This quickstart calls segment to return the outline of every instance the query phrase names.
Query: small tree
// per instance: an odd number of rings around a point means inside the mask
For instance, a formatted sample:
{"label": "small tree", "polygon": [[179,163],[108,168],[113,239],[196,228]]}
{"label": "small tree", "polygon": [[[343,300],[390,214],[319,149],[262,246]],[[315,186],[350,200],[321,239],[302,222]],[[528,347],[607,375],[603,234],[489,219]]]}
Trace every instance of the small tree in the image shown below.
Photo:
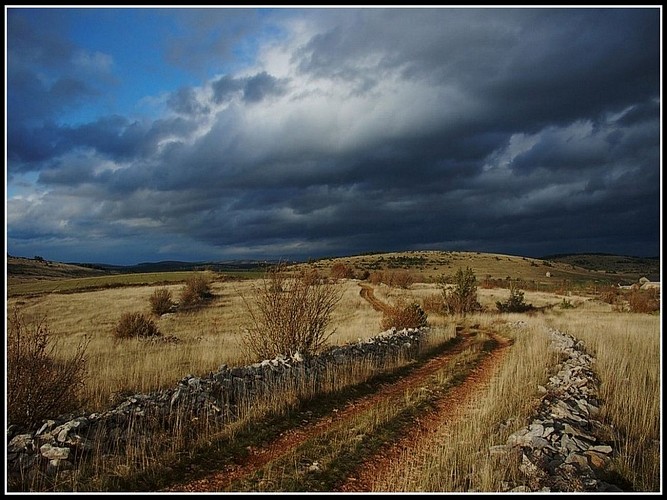
{"label": "small tree", "polygon": [[510,282],[510,289],[509,287],[510,294],[509,298],[504,302],[497,301],[496,306],[499,312],[512,312],[519,313],[528,311],[534,309],[533,305],[524,303],[524,292],[519,289],[515,282]]}
{"label": "small tree", "polygon": [[50,333],[44,321],[28,322],[18,310],[14,309],[12,315],[8,320],[7,337],[7,415],[10,423],[29,426],[35,425],[47,418],[52,418],[76,410],[79,404],[79,393],[84,383],[86,372],[85,352],[89,341],[83,339],[69,356],[55,358],[57,344],[51,341]]}
{"label": "small tree", "polygon": [[285,265],[281,264],[268,271],[260,286],[254,288],[254,301],[250,302],[243,298],[250,320],[250,324],[243,336],[244,345],[252,353],[262,359],[272,358],[279,354],[293,354],[297,352],[306,356],[319,352],[326,344],[327,339],[336,331],[326,332],[333,312],[343,294],[336,285],[318,278],[316,273],[305,271],[292,275],[288,274]]}
{"label": "small tree", "polygon": [[441,277],[440,282],[443,289],[443,300],[445,313],[450,314],[456,314],[465,316],[468,313],[481,310],[481,306],[477,300],[477,281],[472,268],[466,266],[466,269],[459,268],[454,278],[454,289],[449,289],[445,280]]}
{"label": "small tree", "polygon": [[149,299],[151,310],[155,315],[160,316],[171,311],[175,303],[172,300],[172,295],[170,290],[166,288],[160,288],[155,290]]}
{"label": "small tree", "polygon": [[393,328],[400,330],[407,328],[420,328],[428,325],[427,314],[418,303],[407,304],[400,302],[395,305],[388,308],[385,312],[381,322],[381,329],[386,330]]}

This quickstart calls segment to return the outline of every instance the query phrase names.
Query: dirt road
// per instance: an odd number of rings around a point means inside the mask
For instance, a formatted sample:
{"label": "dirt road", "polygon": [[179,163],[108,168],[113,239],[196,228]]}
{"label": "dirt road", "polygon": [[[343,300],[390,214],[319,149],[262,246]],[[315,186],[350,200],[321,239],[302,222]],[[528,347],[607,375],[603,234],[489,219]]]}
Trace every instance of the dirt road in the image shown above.
{"label": "dirt road", "polygon": [[[370,394],[357,398],[350,398],[343,407],[284,432],[271,441],[247,450],[245,456],[236,458],[235,462],[205,476],[190,480],[186,479],[162,491],[191,492],[235,491],[234,485],[289,455],[306,442],[329,439],[327,432],[334,427],[352,427],[355,418],[379,405],[401,398],[408,391],[424,387],[435,375],[453,365],[458,355],[475,343],[479,344],[482,334],[473,328],[454,338],[445,349],[412,369],[403,377],[379,386]],[[401,435],[403,436],[365,454],[357,466],[349,470],[346,477],[337,481],[330,491],[352,492],[373,491],[374,485],[379,484],[390,471],[390,467],[404,449],[412,447],[416,449],[429,439],[434,430],[459,418],[460,408],[489,380],[502,359],[509,342],[493,332],[486,332],[487,341],[492,344],[487,353],[472,370],[468,371],[461,382],[450,388],[436,400],[433,407],[420,414]],[[387,307],[374,296],[372,287],[363,283],[360,293],[375,309],[382,310]]]}

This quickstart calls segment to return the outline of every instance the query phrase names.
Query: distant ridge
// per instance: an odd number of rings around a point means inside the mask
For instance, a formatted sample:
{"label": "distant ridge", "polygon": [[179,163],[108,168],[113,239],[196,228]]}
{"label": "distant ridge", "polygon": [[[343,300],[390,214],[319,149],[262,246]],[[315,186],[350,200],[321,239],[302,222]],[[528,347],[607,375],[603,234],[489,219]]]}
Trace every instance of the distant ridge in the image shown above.
{"label": "distant ridge", "polygon": [[277,261],[242,259],[222,261],[198,261],[194,262],[169,260],[153,262],[144,262],[132,265],[115,265],[99,263],[69,263],[73,265],[100,270],[112,273],[142,273],[176,271],[189,271],[210,270],[218,272],[240,270],[249,270],[258,269],[275,264]]}
{"label": "distant ridge", "polygon": [[557,262],[578,266],[593,271],[605,270],[607,272],[612,272],[622,274],[631,274],[641,276],[659,276],[660,272],[660,261],[659,257],[640,257],[602,253],[580,253],[578,254],[558,254],[542,257],[542,259]]}

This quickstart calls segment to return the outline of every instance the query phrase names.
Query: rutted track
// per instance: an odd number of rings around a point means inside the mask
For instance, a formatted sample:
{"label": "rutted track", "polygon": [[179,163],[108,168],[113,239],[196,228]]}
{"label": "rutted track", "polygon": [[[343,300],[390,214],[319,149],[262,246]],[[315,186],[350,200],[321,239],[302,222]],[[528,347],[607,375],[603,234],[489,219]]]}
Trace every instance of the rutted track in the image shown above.
{"label": "rutted track", "polygon": [[[302,444],[325,434],[332,426],[341,425],[377,405],[426,384],[428,379],[451,364],[456,357],[473,344],[475,331],[471,334],[460,335],[452,341],[453,347],[434,356],[412,370],[404,377],[395,382],[382,385],[372,394],[351,400],[340,410],[286,431],[275,439],[257,448],[250,448],[246,456],[238,458],[236,462],[206,476],[173,485],[164,491],[195,492],[230,491],[236,482],[250,476],[272,462],[286,456]],[[378,452],[366,458],[359,468],[340,485],[338,491],[372,491],[374,481],[389,470],[389,464],[406,447],[416,446],[428,437],[432,430],[453,419],[461,405],[489,380],[510,342],[494,333],[487,332],[493,344],[490,351],[462,382],[449,390],[436,402],[435,409],[422,414],[419,421],[411,423],[409,435],[382,448]],[[372,287],[363,284],[360,293],[375,309],[384,310],[387,306],[374,297]]]}
{"label": "rutted track", "polygon": [[342,492],[367,492],[376,490],[375,485],[381,485],[406,450],[420,450],[426,448],[437,432],[441,431],[443,427],[454,422],[463,416],[463,409],[474,397],[480,391],[487,385],[502,360],[511,341],[494,333],[487,333],[496,345],[490,352],[463,382],[456,386],[443,397],[437,401],[435,409],[423,418],[419,419],[409,435],[405,435],[402,439],[393,442],[365,461],[357,470],[338,490]]}
{"label": "rutted track", "polygon": [[369,302],[372,307],[377,311],[382,312],[388,312],[389,306],[384,303],[375,297],[373,288],[369,285],[362,283],[358,283],[361,288],[360,292],[360,296]]}

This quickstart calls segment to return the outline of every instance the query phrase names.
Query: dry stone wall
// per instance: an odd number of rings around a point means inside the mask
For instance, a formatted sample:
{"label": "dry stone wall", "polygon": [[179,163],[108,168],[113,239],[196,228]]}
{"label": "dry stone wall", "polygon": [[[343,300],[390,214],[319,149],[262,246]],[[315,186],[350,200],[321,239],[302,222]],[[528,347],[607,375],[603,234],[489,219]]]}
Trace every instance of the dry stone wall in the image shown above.
{"label": "dry stone wall", "polygon": [[7,459],[8,477],[18,477],[38,470],[49,474],[74,468],[95,449],[103,453],[119,453],[128,439],[129,429],[143,429],[139,422],[173,422],[175,418],[205,418],[221,421],[233,421],[238,415],[239,408],[270,397],[276,389],[305,381],[316,389],[325,381],[327,371],[360,362],[375,363],[379,367],[392,357],[415,355],[427,328],[385,331],[367,340],[330,348],[321,355],[305,358],[297,353],[291,356],[280,356],[247,366],[230,368],[223,364],[216,372],[202,378],[188,374],[181,379],[175,388],[156,391],[149,394],[136,394],[128,396],[113,408],[103,412],[78,415],[65,415],[44,421],[38,429],[23,429],[10,423],[7,430]]}
{"label": "dry stone wall", "polygon": [[519,469],[524,477],[523,485],[504,484],[505,490],[516,492],[552,491],[561,492],[618,492],[622,489],[608,481],[612,477],[611,462],[614,451],[610,445],[601,441],[597,436],[602,434],[603,424],[596,419],[600,410],[598,395],[599,381],[593,370],[594,358],[585,351],[584,343],[571,335],[550,328],[551,348],[557,351],[562,360],[557,367],[557,373],[550,378],[546,387],[538,386],[538,390],[543,394],[541,403],[530,424],[510,435],[505,445],[495,446],[490,449],[491,454],[512,454],[520,459]]}

